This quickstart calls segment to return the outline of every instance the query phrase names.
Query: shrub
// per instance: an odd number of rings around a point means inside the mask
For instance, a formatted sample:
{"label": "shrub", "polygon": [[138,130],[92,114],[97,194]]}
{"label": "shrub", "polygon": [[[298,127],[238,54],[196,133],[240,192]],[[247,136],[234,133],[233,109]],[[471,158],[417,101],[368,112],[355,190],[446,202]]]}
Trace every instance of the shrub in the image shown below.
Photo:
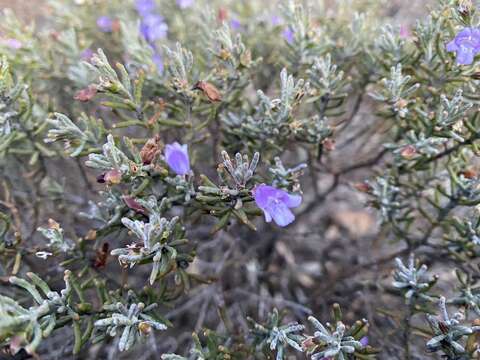
{"label": "shrub", "polygon": [[0,277],[0,342],[10,358],[75,358],[250,359],[416,359],[420,358],[473,359],[478,357],[480,323],[479,262],[480,247],[479,109],[477,55],[480,51],[480,28],[476,5],[470,0],[440,0],[429,16],[410,26],[387,16],[384,2],[368,0],[302,3],[286,0],[270,4],[259,1],[230,2],[197,0],[157,1],[48,0],[41,8],[37,24],[21,21],[12,11],[4,10],[0,24]]}

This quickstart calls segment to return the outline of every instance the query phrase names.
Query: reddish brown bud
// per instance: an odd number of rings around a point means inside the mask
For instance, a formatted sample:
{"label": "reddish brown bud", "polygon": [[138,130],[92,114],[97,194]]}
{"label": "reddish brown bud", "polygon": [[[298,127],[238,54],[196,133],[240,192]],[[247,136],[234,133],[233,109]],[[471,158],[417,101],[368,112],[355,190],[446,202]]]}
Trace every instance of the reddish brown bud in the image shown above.
{"label": "reddish brown bud", "polygon": [[212,103],[213,102],[221,101],[221,95],[219,91],[214,85],[204,81],[199,81],[194,87],[194,89],[198,89],[202,91]]}
{"label": "reddish brown bud", "polygon": [[74,95],[74,99],[78,101],[84,102],[88,102],[89,101],[96,95],[97,91],[97,89],[95,85],[89,85],[87,88],[80,90]]}
{"label": "reddish brown bud", "polygon": [[54,220],[50,218],[49,220],[48,218],[48,227],[51,229],[60,230],[60,228],[61,228],[59,223]]}
{"label": "reddish brown bud", "polygon": [[361,192],[368,193],[372,191],[372,190],[371,186],[367,183],[365,182],[361,182],[363,183],[358,183],[354,184],[354,188],[359,191]]}
{"label": "reddish brown bud", "polygon": [[417,152],[416,148],[412,145],[408,145],[404,147],[403,147],[400,153],[401,156],[406,159],[410,159],[414,157]]}
{"label": "reddish brown bud", "polygon": [[107,243],[103,243],[102,248],[96,251],[96,257],[93,264],[95,268],[102,268],[106,265],[109,253],[109,244]]}
{"label": "reddish brown bud", "polygon": [[138,201],[134,198],[130,196],[123,196],[123,199],[126,205],[131,209],[139,213],[145,214],[146,212],[145,208],[142,207]]}
{"label": "reddish brown bud", "polygon": [[151,164],[161,151],[163,146],[161,142],[160,137],[161,136],[157,135],[155,137],[148,140],[143,147],[140,152],[140,154],[143,164],[147,164],[145,165]]}
{"label": "reddish brown bud", "polygon": [[217,17],[219,22],[222,23],[227,20],[228,16],[228,14],[227,9],[226,9],[222,7],[220,8],[219,8]]}
{"label": "reddish brown bud", "polygon": [[104,176],[104,181],[109,185],[113,185],[118,184],[121,182],[122,174],[120,170],[114,169],[106,172]]}
{"label": "reddish brown bud", "polygon": [[335,148],[335,142],[334,140],[330,138],[326,138],[322,143],[323,147],[326,151],[333,151]]}
{"label": "reddish brown bud", "polygon": [[477,172],[471,169],[465,169],[467,170],[460,171],[460,175],[462,175],[467,179],[473,179],[477,177],[478,176]]}

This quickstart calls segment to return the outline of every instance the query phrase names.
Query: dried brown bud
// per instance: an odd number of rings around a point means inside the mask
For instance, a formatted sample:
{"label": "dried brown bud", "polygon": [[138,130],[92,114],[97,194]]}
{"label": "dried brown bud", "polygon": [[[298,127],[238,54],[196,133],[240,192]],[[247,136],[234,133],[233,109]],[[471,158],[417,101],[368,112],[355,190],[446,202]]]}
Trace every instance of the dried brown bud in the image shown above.
{"label": "dried brown bud", "polygon": [[143,214],[147,213],[146,212],[145,208],[141,206],[139,202],[134,198],[130,196],[123,196],[123,199],[126,205],[131,209],[139,213]]}
{"label": "dried brown bud", "polygon": [[307,337],[306,339],[302,341],[302,348],[307,351],[311,349],[316,346],[315,342],[313,337]]}
{"label": "dried brown bud", "polygon": [[161,136],[157,135],[155,137],[148,140],[143,147],[140,152],[140,154],[143,164],[147,165],[152,163],[154,160],[160,153],[163,147],[163,145],[161,142],[160,137]]}
{"label": "dried brown bud", "polygon": [[227,20],[228,16],[228,13],[226,8],[222,7],[220,8],[219,8],[217,17],[219,22],[222,23]]}
{"label": "dried brown bud", "polygon": [[90,229],[85,236],[85,240],[87,240],[91,241],[96,240],[97,236],[97,232],[95,230],[91,229]]}
{"label": "dried brown bud", "polygon": [[323,147],[326,151],[333,151],[335,148],[335,142],[334,140],[330,138],[325,138],[322,143]]}
{"label": "dried brown bud", "polygon": [[97,250],[96,255],[93,266],[98,269],[98,268],[102,268],[105,267],[108,258],[109,252],[109,244],[105,242],[103,244],[101,249]]}
{"label": "dried brown bud", "polygon": [[240,61],[241,65],[248,68],[251,64],[252,60],[252,58],[250,50],[247,49],[242,53],[240,57]]}
{"label": "dried brown bud", "polygon": [[54,220],[50,218],[49,220],[48,218],[48,227],[51,229],[60,230],[61,228],[59,223]]}
{"label": "dried brown bud", "polygon": [[219,91],[213,84],[203,81],[199,81],[194,87],[194,89],[198,89],[202,91],[212,103],[213,102],[221,101],[221,95]]}
{"label": "dried brown bud", "polygon": [[354,188],[359,191],[362,192],[366,193],[370,193],[372,191],[372,187],[367,183],[365,182],[361,182],[363,183],[358,183],[354,184]]}
{"label": "dried brown bud", "polygon": [[107,171],[104,175],[104,181],[109,185],[113,185],[118,184],[120,183],[122,178],[122,174],[120,170],[115,169]]}
{"label": "dried brown bud", "polygon": [[151,332],[152,328],[151,327],[148,323],[144,322],[140,322],[138,326],[138,328],[139,332],[143,334],[143,335],[147,335]]}
{"label": "dried brown bud", "polygon": [[417,152],[416,148],[412,145],[408,145],[404,147],[403,147],[400,153],[401,156],[405,159],[412,159],[415,155]]}
{"label": "dried brown bud", "polygon": [[467,179],[473,179],[477,177],[478,176],[477,172],[472,169],[468,169],[461,171],[459,174],[464,176]]}
{"label": "dried brown bud", "polygon": [[79,91],[75,93],[74,98],[75,100],[83,102],[87,102],[91,100],[96,94],[97,93],[97,89],[95,85],[90,85],[86,88]]}

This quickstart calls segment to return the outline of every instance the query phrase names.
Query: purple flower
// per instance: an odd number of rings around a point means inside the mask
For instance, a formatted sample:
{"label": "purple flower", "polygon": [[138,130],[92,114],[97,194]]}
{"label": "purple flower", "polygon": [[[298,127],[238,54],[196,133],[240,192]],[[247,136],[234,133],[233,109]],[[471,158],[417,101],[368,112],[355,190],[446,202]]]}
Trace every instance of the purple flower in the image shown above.
{"label": "purple flower", "polygon": [[358,341],[362,344],[363,348],[364,347],[368,345],[369,343],[369,341],[368,336],[365,336],[363,337]]}
{"label": "purple flower", "polygon": [[194,5],[195,0],[176,0],[177,5],[182,9],[185,9],[190,7]]}
{"label": "purple flower", "polygon": [[147,14],[143,19],[140,25],[140,31],[144,38],[149,42],[154,42],[159,39],[165,38],[167,36],[168,26],[164,21],[163,17],[157,14]]}
{"label": "purple flower", "polygon": [[94,54],[93,50],[89,48],[86,48],[86,49],[82,51],[80,55],[81,59],[85,61],[89,61],[92,57]]}
{"label": "purple flower", "polygon": [[180,145],[177,141],[172,144],[167,144],[165,148],[165,159],[168,165],[175,173],[179,175],[183,175],[187,174],[190,170],[190,165],[188,151],[188,145],[186,144]]}
{"label": "purple flower", "polygon": [[159,74],[162,74],[164,70],[164,64],[163,59],[161,55],[157,53],[155,53],[152,58],[152,60],[156,67]]}
{"label": "purple flower", "polygon": [[280,16],[273,14],[275,15],[271,15],[270,19],[271,25],[275,27],[280,25],[283,24],[283,20]]}
{"label": "purple flower", "polygon": [[102,16],[98,18],[96,23],[99,29],[103,32],[111,32],[113,27],[113,20],[108,16]]}
{"label": "purple flower", "polygon": [[241,22],[239,20],[235,19],[231,19],[230,22],[230,26],[233,30],[238,31],[240,31],[242,28]]}
{"label": "purple flower", "polygon": [[456,52],[456,61],[458,65],[468,65],[473,63],[475,55],[477,55],[480,51],[480,29],[476,28],[465,28],[457,34],[455,38],[450,42],[446,46],[447,51],[452,52]]}
{"label": "purple flower", "polygon": [[154,0],[136,0],[135,3],[135,7],[138,13],[143,17],[148,15],[149,14],[155,9],[156,5]]}
{"label": "purple flower", "polygon": [[17,50],[21,48],[22,48],[23,44],[18,40],[13,38],[9,38],[7,39],[3,39],[1,40],[1,44],[12,49],[16,49]]}
{"label": "purple flower", "polygon": [[264,213],[266,222],[271,222],[272,217],[276,224],[283,227],[288,225],[293,222],[295,218],[294,214],[289,209],[297,207],[301,204],[302,198],[300,195],[296,195],[290,194],[282,189],[278,189],[272,186],[262,184],[254,188],[253,192],[255,201],[257,205]]}
{"label": "purple flower", "polygon": [[282,35],[286,41],[290,44],[294,42],[294,34],[293,30],[289,27],[287,27],[283,30]]}
{"label": "purple flower", "polygon": [[400,38],[404,39],[408,39],[411,35],[411,33],[409,27],[405,25],[401,25],[399,30],[399,34]]}

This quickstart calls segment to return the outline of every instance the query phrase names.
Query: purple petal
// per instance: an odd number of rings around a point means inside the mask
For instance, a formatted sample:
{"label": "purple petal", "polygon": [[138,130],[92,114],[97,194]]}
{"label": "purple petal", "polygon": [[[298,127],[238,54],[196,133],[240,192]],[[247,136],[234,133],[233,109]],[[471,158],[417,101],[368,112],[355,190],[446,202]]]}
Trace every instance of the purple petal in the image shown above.
{"label": "purple petal", "polygon": [[193,6],[193,5],[195,1],[193,0],[177,0],[176,2],[178,6],[182,9],[185,9],[190,7]]}
{"label": "purple petal", "polygon": [[12,38],[8,38],[10,39],[3,39],[1,40],[1,44],[2,44],[9,48],[18,50],[18,49],[22,48],[23,44],[19,40]]}
{"label": "purple petal", "polygon": [[453,40],[446,45],[446,50],[449,52],[457,51],[458,48],[455,42],[455,40]]}
{"label": "purple petal", "polygon": [[242,29],[242,26],[240,21],[236,19],[231,19],[230,22],[230,27],[234,30],[238,31]]}
{"label": "purple petal", "polygon": [[154,0],[136,0],[135,3],[135,7],[138,13],[142,16],[146,16],[153,11],[154,11],[156,5]]}
{"label": "purple petal", "polygon": [[176,174],[180,175],[184,175],[190,172],[190,165],[188,153],[188,147],[186,144],[180,145],[177,141],[172,144],[167,144],[165,150],[165,159],[168,165]]}
{"label": "purple petal", "polygon": [[264,213],[266,222],[269,222],[273,219],[278,226],[286,226],[294,221],[295,217],[293,213],[288,209],[291,207],[295,207],[299,206],[302,200],[301,196],[297,195],[293,195],[281,189],[278,189],[272,186],[261,184],[256,187],[253,192],[255,201],[257,205]]}
{"label": "purple petal", "polygon": [[84,50],[83,50],[80,55],[81,59],[86,60],[84,61],[89,61],[92,57],[94,53],[92,49],[88,48]]}
{"label": "purple petal", "polygon": [[368,336],[365,336],[361,338],[359,342],[365,347],[366,346],[370,343],[369,342]]}
{"label": "purple petal", "polygon": [[96,23],[97,23],[98,28],[103,32],[111,32],[113,27],[113,21],[110,17],[106,16],[102,16],[98,18]]}
{"label": "purple petal", "polygon": [[162,56],[159,54],[157,53],[153,55],[152,60],[156,67],[159,74],[163,74],[164,68],[164,64]]}
{"label": "purple petal", "polygon": [[270,18],[271,25],[275,27],[281,25],[283,23],[283,19],[280,16],[276,15],[272,15]]}
{"label": "purple petal", "polygon": [[156,41],[156,40],[165,38],[167,36],[168,26],[164,21],[164,19],[162,16],[155,14],[149,14],[143,18],[143,20],[140,25],[140,31],[143,36],[147,41],[152,42]]}
{"label": "purple petal", "polygon": [[268,211],[277,225],[284,227],[295,221],[295,216],[289,209],[286,204],[280,201],[271,199],[271,202],[267,208]]}
{"label": "purple petal", "polygon": [[302,201],[302,197],[299,195],[293,194],[289,194],[285,192],[285,193],[282,197],[282,201],[290,208],[294,208],[300,206],[300,205]]}
{"label": "purple petal", "polygon": [[286,41],[290,44],[294,42],[294,33],[290,27],[288,27],[283,30],[282,35]]}
{"label": "purple petal", "polygon": [[474,53],[473,49],[462,46],[458,49],[456,60],[458,65],[469,65],[473,63],[474,59]]}

